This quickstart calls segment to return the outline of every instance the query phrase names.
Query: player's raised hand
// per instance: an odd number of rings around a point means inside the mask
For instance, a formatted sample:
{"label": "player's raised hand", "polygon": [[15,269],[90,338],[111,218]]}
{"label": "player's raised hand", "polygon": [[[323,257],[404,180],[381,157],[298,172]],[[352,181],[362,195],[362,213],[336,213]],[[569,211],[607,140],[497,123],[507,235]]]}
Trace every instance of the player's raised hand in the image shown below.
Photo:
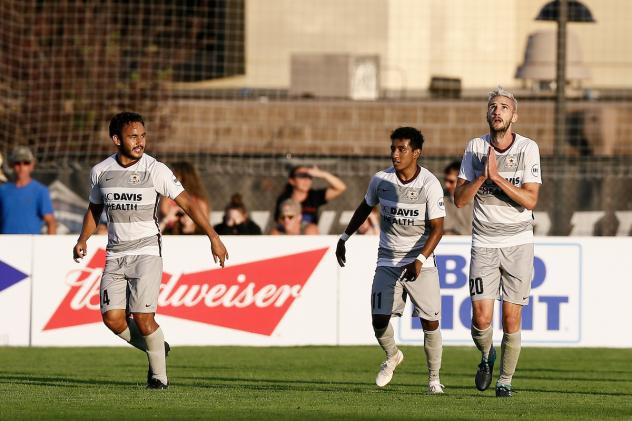
{"label": "player's raised hand", "polygon": [[223,269],[225,261],[229,258],[228,253],[226,248],[219,237],[211,238],[211,249],[214,261],[217,264],[219,260],[219,264]]}
{"label": "player's raised hand", "polygon": [[75,262],[79,263],[82,258],[86,256],[87,252],[87,243],[84,241],[78,241],[76,245],[74,246],[73,251],[73,258]]}
{"label": "player's raised hand", "polygon": [[346,252],[345,241],[339,240],[337,244],[336,251],[337,252],[335,252],[338,263],[341,267],[344,267],[346,262]]}

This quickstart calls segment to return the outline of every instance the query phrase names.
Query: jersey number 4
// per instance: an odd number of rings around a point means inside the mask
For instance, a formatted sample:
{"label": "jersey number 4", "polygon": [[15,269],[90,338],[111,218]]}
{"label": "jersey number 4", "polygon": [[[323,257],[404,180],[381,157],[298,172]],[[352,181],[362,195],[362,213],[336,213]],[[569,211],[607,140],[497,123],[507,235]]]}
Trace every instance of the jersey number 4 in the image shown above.
{"label": "jersey number 4", "polygon": [[104,305],[108,305],[110,304],[110,300],[108,296],[107,290],[105,290],[103,291],[102,300],[102,304]]}

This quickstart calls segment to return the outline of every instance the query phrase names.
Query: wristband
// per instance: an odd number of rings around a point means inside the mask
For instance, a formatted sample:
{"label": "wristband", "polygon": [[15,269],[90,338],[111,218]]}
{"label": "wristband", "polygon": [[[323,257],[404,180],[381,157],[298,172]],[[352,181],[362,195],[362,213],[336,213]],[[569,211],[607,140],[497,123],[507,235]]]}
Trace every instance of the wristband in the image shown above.
{"label": "wristband", "polygon": [[350,236],[346,233],[343,233],[340,237],[340,241],[343,241],[344,242],[348,240]]}
{"label": "wristband", "polygon": [[427,259],[423,254],[421,254],[415,259],[419,261],[420,261],[422,266],[424,265]]}

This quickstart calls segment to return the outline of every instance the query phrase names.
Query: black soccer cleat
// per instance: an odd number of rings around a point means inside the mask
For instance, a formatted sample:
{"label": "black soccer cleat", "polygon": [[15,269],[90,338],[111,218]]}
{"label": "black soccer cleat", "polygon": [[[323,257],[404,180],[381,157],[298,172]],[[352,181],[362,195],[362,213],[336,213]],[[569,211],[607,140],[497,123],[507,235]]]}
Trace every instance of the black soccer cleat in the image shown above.
{"label": "black soccer cleat", "polygon": [[151,378],[146,387],[148,389],[156,389],[160,390],[168,388],[168,384],[163,384],[160,380],[155,378]]}
{"label": "black soccer cleat", "polygon": [[[152,374],[151,366],[148,366],[147,379],[148,386],[152,378],[153,372]],[[168,355],[171,349],[169,344],[165,340],[164,344],[165,350],[165,357],[168,357]]]}
{"label": "black soccer cleat", "polygon": [[494,347],[492,346],[489,353],[486,361],[482,360],[478,367],[475,378],[475,382],[476,388],[480,391],[484,391],[488,389],[492,381],[493,369],[496,357],[496,352]]}
{"label": "black soccer cleat", "polygon": [[512,392],[512,388],[510,384],[497,384],[496,387],[496,397],[511,397],[513,396]]}

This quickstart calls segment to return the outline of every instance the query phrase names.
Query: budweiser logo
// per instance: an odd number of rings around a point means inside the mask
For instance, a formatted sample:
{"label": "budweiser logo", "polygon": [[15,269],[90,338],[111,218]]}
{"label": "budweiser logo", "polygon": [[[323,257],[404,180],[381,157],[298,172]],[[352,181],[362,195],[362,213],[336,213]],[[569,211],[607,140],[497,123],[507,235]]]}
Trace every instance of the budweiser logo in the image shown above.
{"label": "budweiser logo", "polygon": [[[227,267],[223,269],[213,269],[199,272],[175,274],[163,273],[161,288],[158,300],[159,314],[265,335],[271,335],[295,299],[299,298],[306,283],[327,250],[323,248],[316,250]],[[63,300],[43,329],[47,330],[101,322],[99,287],[105,260],[105,250],[99,249],[92,257],[86,267],[69,272],[65,282],[70,288]]]}

